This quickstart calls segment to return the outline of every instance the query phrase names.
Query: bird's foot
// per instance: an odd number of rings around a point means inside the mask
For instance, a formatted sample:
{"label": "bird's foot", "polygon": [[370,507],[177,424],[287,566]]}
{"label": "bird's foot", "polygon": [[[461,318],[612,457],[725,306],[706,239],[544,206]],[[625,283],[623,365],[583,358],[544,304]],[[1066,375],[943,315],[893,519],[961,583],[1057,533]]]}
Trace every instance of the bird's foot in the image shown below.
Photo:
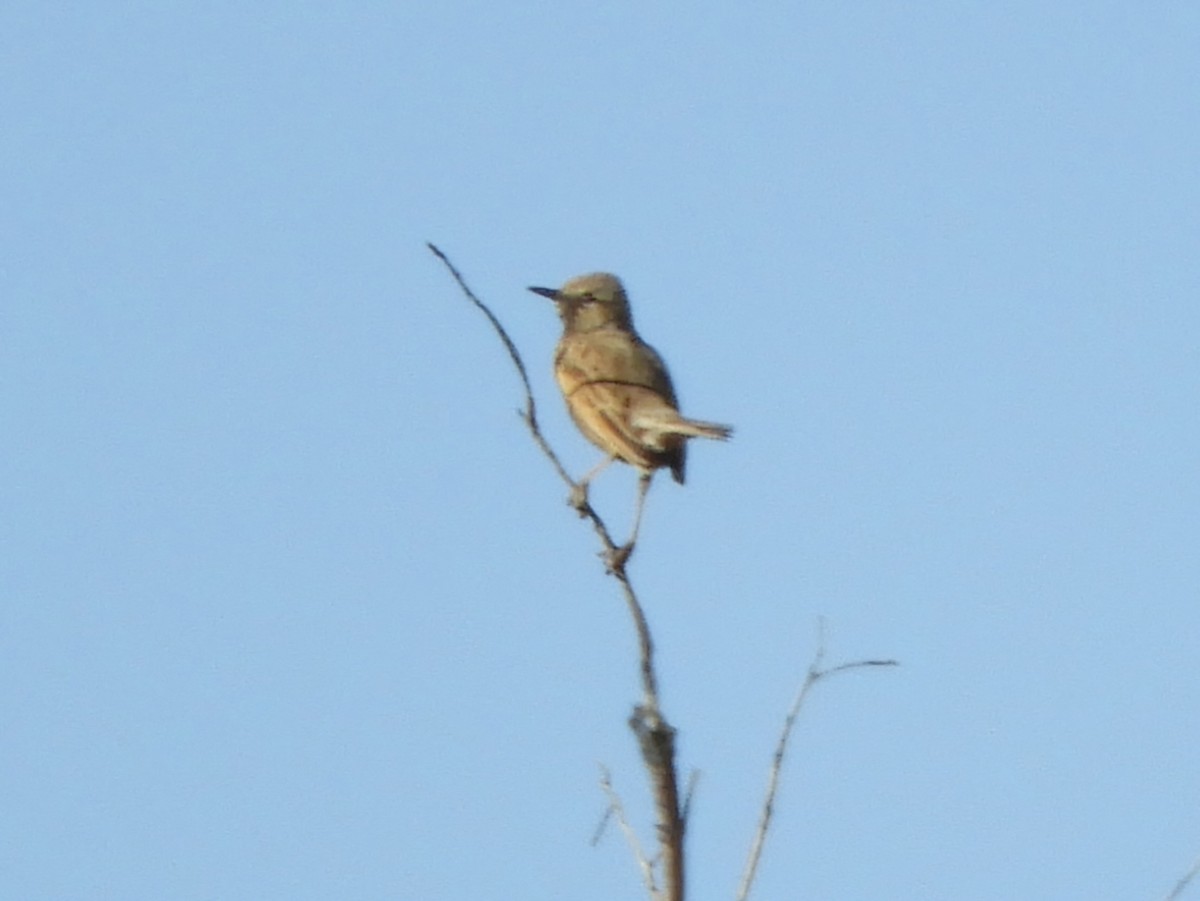
{"label": "bird's foot", "polygon": [[586,515],[586,511],[589,506],[588,493],[588,484],[582,481],[574,484],[567,499],[567,503],[582,517]]}

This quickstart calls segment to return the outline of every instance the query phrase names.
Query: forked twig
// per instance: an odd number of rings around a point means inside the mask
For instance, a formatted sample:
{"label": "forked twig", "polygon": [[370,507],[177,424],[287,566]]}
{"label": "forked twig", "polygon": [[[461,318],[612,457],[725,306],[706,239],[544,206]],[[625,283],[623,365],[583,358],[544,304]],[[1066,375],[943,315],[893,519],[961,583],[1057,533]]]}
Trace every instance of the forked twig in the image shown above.
{"label": "forked twig", "polygon": [[860,668],[899,666],[896,660],[864,660],[844,663],[822,670],[825,655],[824,624],[823,619],[819,624],[819,634],[818,647],[804,680],[787,714],[773,756],[766,790],[758,824],[736,896],[737,901],[746,901],[752,888],[774,811],[774,805],[789,740],[799,714],[811,690],[822,680],[842,672]]}
{"label": "forked twig", "polygon": [[658,897],[659,891],[656,884],[653,865],[642,849],[635,832],[626,817],[623,805],[611,782],[611,776],[607,768],[601,766],[601,787],[609,801],[605,816],[615,818],[641,871],[643,883],[652,899]]}

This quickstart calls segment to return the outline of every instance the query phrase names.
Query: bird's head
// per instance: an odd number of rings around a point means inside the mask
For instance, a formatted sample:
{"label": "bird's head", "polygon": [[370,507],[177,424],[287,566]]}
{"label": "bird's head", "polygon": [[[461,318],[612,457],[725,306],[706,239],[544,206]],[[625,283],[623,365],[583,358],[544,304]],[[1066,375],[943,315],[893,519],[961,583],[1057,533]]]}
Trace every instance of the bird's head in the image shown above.
{"label": "bird's head", "polygon": [[572,278],[559,289],[535,287],[528,288],[532,292],[555,301],[557,309],[567,331],[586,331],[611,325],[632,329],[632,323],[630,307],[624,287],[616,276],[608,273],[593,273]]}

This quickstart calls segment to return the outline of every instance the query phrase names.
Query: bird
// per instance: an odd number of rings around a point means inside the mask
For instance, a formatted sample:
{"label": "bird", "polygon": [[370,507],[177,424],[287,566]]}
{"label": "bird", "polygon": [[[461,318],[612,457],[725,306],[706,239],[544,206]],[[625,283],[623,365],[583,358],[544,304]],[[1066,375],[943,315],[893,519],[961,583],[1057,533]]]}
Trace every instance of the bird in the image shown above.
{"label": "bird", "polygon": [[675,390],[663,357],[636,332],[627,292],[617,275],[598,271],[573,278],[557,289],[530,286],[529,291],[554,301],[564,328],[554,354],[554,374],[570,415],[582,434],[605,454],[605,458],[578,482],[571,501],[582,511],[589,483],[615,460],[623,461],[639,470],[639,486],[633,530],[624,550],[626,558],[636,542],[646,495],[655,470],[668,467],[676,483],[685,483],[687,440],[697,437],[726,441],[733,433],[732,426],[684,417],[680,412]]}

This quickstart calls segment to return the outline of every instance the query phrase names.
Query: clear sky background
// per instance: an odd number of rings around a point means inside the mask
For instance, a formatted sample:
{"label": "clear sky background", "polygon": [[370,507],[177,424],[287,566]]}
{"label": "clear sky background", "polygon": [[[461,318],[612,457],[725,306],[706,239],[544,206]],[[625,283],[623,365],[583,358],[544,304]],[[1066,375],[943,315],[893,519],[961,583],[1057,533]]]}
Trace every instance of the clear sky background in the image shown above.
{"label": "clear sky background", "polygon": [[[795,734],[757,899],[1161,899],[1200,852],[1200,7],[1183,3],[450,3],[6,3],[0,13],[0,782],[0,899],[611,899],[643,896],[619,833],[588,845],[604,806],[597,765],[607,764],[646,841],[652,840],[645,780],[625,719],[638,696],[632,626],[588,530],[517,418],[520,386],[498,340],[423,245],[438,242],[507,325],[529,363],[548,435],[577,474],[598,458],[567,420],[549,374],[558,319],[527,287],[603,268],[625,278],[642,332],[668,359],[687,414],[737,425],[733,443],[693,445],[687,487],[656,481],[632,571],[657,635],[666,712],[680,729],[681,763],[702,772],[690,829],[693,899],[730,899],[752,834],[772,746],[826,616],[829,662],[894,656],[901,669],[847,674],[819,687]],[[601,478],[593,499],[619,530],[629,521],[635,478],[624,466]]]}

